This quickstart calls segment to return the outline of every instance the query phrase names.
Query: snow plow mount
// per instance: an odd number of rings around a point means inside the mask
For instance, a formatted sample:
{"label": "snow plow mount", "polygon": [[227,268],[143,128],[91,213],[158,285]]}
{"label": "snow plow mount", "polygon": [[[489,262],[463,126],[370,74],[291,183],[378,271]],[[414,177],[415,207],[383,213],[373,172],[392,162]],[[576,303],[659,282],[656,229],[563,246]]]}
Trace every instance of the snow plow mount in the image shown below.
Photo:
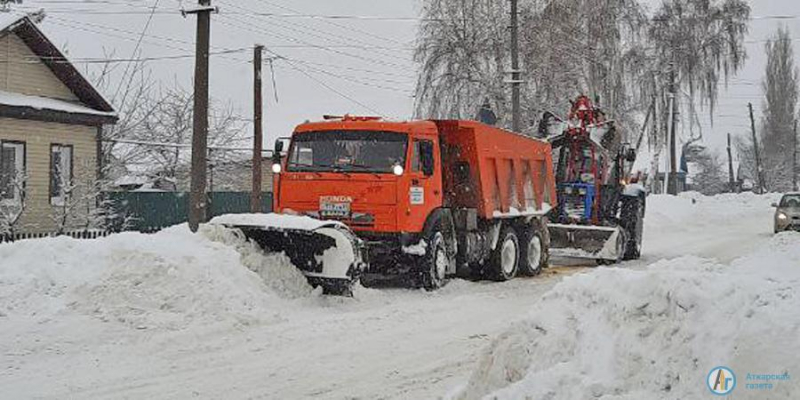
{"label": "snow plow mount", "polygon": [[304,274],[311,285],[315,287],[320,286],[325,294],[352,295],[352,284],[358,281],[367,264],[367,251],[363,241],[356,237],[354,233],[344,226],[339,224],[324,225],[315,229],[308,229],[245,225],[225,225],[230,228],[240,230],[245,237],[260,246],[264,251],[272,253],[284,253],[296,268]]}

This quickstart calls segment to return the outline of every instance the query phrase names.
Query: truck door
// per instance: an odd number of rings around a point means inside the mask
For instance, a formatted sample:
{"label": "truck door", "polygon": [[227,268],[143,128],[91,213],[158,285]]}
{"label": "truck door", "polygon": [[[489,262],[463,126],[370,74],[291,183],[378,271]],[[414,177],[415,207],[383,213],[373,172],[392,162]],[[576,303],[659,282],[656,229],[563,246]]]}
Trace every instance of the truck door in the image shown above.
{"label": "truck door", "polygon": [[410,212],[408,223],[409,227],[413,227],[417,230],[421,230],[429,213],[442,205],[442,189],[441,162],[437,145],[434,139],[420,138],[414,138],[411,144],[411,158],[409,175],[410,183],[408,194],[408,201]]}

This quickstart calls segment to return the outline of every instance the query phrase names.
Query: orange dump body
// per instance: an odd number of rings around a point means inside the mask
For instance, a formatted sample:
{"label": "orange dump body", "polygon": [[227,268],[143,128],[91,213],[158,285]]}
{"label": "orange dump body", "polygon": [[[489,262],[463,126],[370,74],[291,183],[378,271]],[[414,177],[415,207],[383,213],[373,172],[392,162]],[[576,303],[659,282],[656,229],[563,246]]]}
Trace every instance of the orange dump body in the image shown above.
{"label": "orange dump body", "polygon": [[488,219],[546,212],[556,199],[551,149],[549,143],[476,122],[451,120],[447,121],[436,121],[444,148],[446,205],[453,208],[476,208],[480,217]]}

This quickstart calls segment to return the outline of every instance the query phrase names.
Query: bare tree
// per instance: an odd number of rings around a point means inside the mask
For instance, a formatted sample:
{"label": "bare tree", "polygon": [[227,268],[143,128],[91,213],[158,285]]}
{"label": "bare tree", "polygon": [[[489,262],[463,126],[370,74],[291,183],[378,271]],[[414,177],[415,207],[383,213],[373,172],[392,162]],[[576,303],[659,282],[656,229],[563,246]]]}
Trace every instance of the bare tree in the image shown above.
{"label": "bare tree", "polygon": [[[753,144],[751,133],[744,133],[739,135],[734,136],[734,146],[736,150],[737,157],[739,164],[738,171],[736,171],[737,179],[740,183],[748,182],[751,183],[755,183],[757,179],[756,165],[755,160],[755,150]],[[764,150],[762,141],[759,144],[759,153],[763,154]]]}
{"label": "bare tree", "polygon": [[[643,49],[642,41],[646,19],[638,2],[634,0],[559,0],[551,1],[523,0],[520,5],[520,55],[524,72],[523,97],[522,101],[524,130],[530,131],[544,111],[560,111],[568,109],[568,101],[580,93],[599,98],[608,115],[624,125],[633,120],[631,111],[641,109],[640,103],[633,100],[635,76],[641,73],[638,55]],[[487,101],[499,118],[501,124],[508,125],[509,120],[507,100],[509,89],[507,82],[509,37],[507,29],[510,9],[507,3],[487,0],[431,0],[425,2],[415,57],[422,67],[417,86],[416,114],[421,117],[473,118],[482,104]]]}
{"label": "bare tree", "polygon": [[[660,103],[661,132],[665,132],[668,121],[668,103],[667,91],[669,83],[668,68],[671,64],[676,75],[678,89],[686,92],[685,101],[679,102],[681,114],[690,116],[688,121],[693,140],[699,139],[701,134],[694,135],[693,129],[699,128],[696,101],[703,107],[708,105],[712,124],[721,81],[727,82],[728,77],[735,74],[743,66],[746,56],[743,37],[747,34],[750,8],[745,0],[665,0],[656,11],[649,28],[648,41],[652,49],[652,54],[649,58],[654,75],[651,89]],[[680,92],[678,97],[684,97]]]}
{"label": "bare tree", "polygon": [[793,189],[792,173],[794,152],[794,123],[798,100],[798,70],[794,63],[793,45],[789,30],[785,28],[779,28],[775,36],[766,43],[767,65],[762,86],[765,98],[761,133],[764,150],[765,167],[767,186],[773,190],[786,191]]}
{"label": "bare tree", "polygon": [[56,162],[54,166],[55,192],[54,200],[51,207],[52,211],[50,216],[56,228],[55,234],[60,235],[64,235],[72,225],[81,207],[83,200],[79,193],[79,187],[72,178],[70,172],[63,170],[63,164]]}
{"label": "bare tree", "polygon": [[423,20],[419,29],[415,58],[422,66],[416,89],[416,115],[422,117],[455,118],[471,118],[477,113],[481,104],[487,100],[501,120],[506,117],[506,97],[507,85],[503,83],[507,62],[508,46],[507,31],[508,3],[489,0],[429,0],[424,3],[422,12]]}
{"label": "bare tree", "polygon": [[0,0],[0,12],[5,12],[10,11],[11,7],[10,9],[11,4],[21,4],[23,0]]}
{"label": "bare tree", "polygon": [[703,194],[708,195],[713,195],[726,192],[728,188],[727,175],[727,170],[725,164],[718,153],[700,145],[690,145],[686,147],[685,155],[691,159],[693,167],[697,169],[693,177],[693,188]]}
{"label": "bare tree", "polygon": [[[142,143],[134,146],[138,149],[139,159],[147,163],[149,167],[141,169],[151,176],[157,176],[174,181],[178,187],[183,187],[188,178],[186,172],[190,154],[188,146],[191,140],[193,117],[193,98],[191,93],[178,86],[159,91],[159,94],[150,100],[154,105],[148,108],[152,110],[144,120],[142,126],[132,138]],[[246,145],[245,130],[245,120],[237,115],[234,108],[229,104],[222,105],[212,102],[209,114],[209,143],[210,147],[219,146],[234,147]],[[222,162],[230,160],[229,152],[214,152],[215,161]],[[161,146],[157,143],[171,144],[176,146]]]}
{"label": "bare tree", "polygon": [[28,175],[23,171],[17,171],[13,176],[4,177],[0,177],[0,209],[0,238],[6,236],[13,239],[18,231],[17,227],[27,207],[27,187]]}

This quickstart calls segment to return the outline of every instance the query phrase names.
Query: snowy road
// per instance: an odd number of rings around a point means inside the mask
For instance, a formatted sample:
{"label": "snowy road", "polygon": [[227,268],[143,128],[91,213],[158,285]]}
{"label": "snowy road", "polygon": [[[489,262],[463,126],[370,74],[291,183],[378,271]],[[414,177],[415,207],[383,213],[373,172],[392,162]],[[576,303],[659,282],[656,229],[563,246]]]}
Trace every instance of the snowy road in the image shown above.
{"label": "snowy road", "polygon": [[[2,331],[0,349],[0,386],[21,398],[36,396],[55,398],[323,398],[438,398],[467,381],[482,348],[513,322],[525,317],[533,304],[567,274],[592,272],[592,268],[556,267],[535,278],[518,279],[507,283],[453,281],[439,292],[392,288],[359,290],[355,299],[312,296],[288,302],[269,317],[251,323],[223,324],[210,323],[190,329],[163,330],[108,324],[98,325],[85,316],[65,318],[27,318]],[[639,268],[656,261],[691,254],[727,262],[750,251],[771,237],[770,211],[769,207],[717,212],[711,218],[688,225],[681,221],[699,212],[689,204],[667,216],[659,215],[661,203],[649,204],[643,260],[622,264],[629,268]]]}

